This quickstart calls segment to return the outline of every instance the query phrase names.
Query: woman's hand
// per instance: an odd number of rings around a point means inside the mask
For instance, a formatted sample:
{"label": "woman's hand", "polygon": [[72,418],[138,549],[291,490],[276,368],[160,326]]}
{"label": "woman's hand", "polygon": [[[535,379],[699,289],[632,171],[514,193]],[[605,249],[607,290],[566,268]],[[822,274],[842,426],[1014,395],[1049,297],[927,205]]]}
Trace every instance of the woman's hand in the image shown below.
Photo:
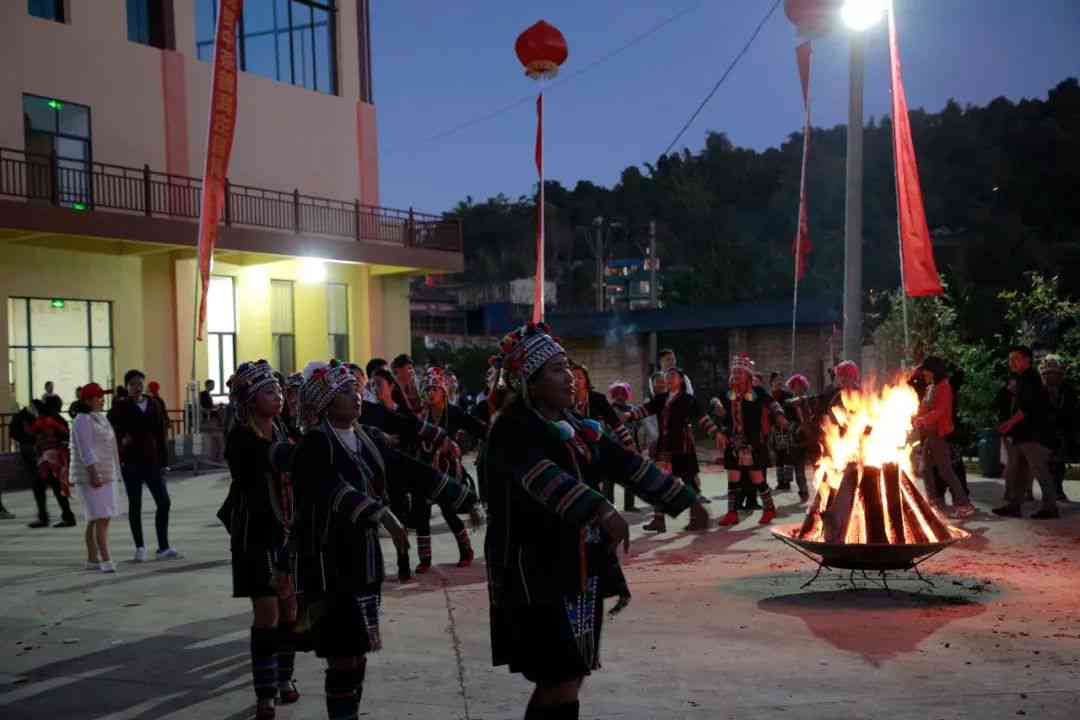
{"label": "woman's hand", "polygon": [[399,555],[403,555],[407,554],[410,547],[407,530],[396,516],[387,508],[382,517],[381,524],[389,533]]}
{"label": "woman's hand", "polygon": [[624,554],[628,553],[630,545],[629,525],[619,512],[612,505],[608,505],[601,512],[598,523],[610,540],[609,549],[616,554],[620,543],[623,547]]}
{"label": "woman's hand", "polygon": [[104,483],[101,479],[97,469],[95,465],[88,465],[87,469],[89,477],[89,483],[94,489],[102,487]]}

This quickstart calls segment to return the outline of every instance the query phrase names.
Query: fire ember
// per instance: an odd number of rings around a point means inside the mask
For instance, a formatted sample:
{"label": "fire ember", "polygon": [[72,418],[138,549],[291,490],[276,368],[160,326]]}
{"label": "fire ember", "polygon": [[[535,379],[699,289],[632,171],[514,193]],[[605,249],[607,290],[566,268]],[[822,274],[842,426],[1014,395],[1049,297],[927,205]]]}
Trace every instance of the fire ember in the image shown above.
{"label": "fire ember", "polygon": [[782,539],[822,557],[821,564],[830,567],[868,570],[913,569],[919,558],[936,552],[969,534],[951,525],[913,484],[911,422],[918,409],[918,397],[908,384],[887,385],[878,393],[866,391],[844,391],[841,402],[823,422],[824,452],[815,472],[817,492],[801,525],[776,532]]}

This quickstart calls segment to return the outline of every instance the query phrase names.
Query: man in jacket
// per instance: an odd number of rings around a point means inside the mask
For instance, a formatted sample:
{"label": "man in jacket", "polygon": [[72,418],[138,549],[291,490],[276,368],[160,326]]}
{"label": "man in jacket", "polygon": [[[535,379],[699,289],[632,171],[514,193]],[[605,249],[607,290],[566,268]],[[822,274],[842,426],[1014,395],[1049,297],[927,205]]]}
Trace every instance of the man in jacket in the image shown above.
{"label": "man in jacket", "polygon": [[1025,346],[1016,346],[1009,351],[1009,368],[1016,381],[1016,388],[1011,407],[1012,415],[999,426],[999,433],[1009,438],[1006,474],[1006,504],[993,510],[995,514],[1005,517],[1020,517],[1025,494],[1025,469],[1029,469],[1042,489],[1042,508],[1029,517],[1036,519],[1058,519],[1057,494],[1049,466],[1050,454],[1049,399],[1039,374],[1032,366],[1032,350]]}
{"label": "man in jacket", "polygon": [[170,546],[168,539],[168,526],[171,503],[162,471],[166,464],[167,454],[165,433],[166,421],[161,416],[160,406],[144,394],[145,373],[133,368],[125,374],[124,379],[128,397],[116,401],[107,415],[114,428],[119,444],[123,478],[129,501],[129,522],[136,547],[134,561],[145,562],[147,555],[143,538],[141,511],[142,492],[144,485],[148,488],[156,504],[155,525],[158,542],[157,559],[172,559],[180,557],[178,552]]}

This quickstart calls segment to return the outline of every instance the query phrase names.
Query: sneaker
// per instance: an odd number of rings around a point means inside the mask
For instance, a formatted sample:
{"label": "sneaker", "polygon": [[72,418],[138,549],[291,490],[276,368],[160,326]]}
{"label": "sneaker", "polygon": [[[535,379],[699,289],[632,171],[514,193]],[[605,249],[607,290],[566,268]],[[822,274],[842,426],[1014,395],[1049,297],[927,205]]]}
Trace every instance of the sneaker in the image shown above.
{"label": "sneaker", "polygon": [[286,684],[279,686],[278,696],[278,700],[282,705],[295,704],[300,698],[300,694],[294,681],[290,681]]}
{"label": "sneaker", "polygon": [[28,523],[27,527],[33,529],[47,528],[51,526],[48,519],[40,519],[30,523]]}
{"label": "sneaker", "polygon": [[991,511],[996,515],[1001,517],[1018,518],[1023,517],[1020,508],[1014,505],[1006,505],[1001,507],[995,508]]}
{"label": "sneaker", "polygon": [[958,505],[954,507],[950,517],[957,519],[961,519],[968,518],[976,514],[977,511],[975,507],[969,503],[965,505]]}
{"label": "sneaker", "polygon": [[162,560],[178,559],[183,558],[181,554],[172,547],[156,551],[156,560]]}
{"label": "sneaker", "polygon": [[15,519],[16,515],[5,508],[0,507],[0,520],[6,520]]}
{"label": "sneaker", "polygon": [[62,520],[54,525],[52,526],[55,528],[60,528],[75,527],[77,523],[74,519],[65,519],[67,520]]}
{"label": "sneaker", "polygon": [[102,573],[115,573],[116,571],[115,564],[111,561],[104,561],[100,563],[99,568]]}
{"label": "sneaker", "polygon": [[145,547],[137,547],[134,556],[133,561],[137,563],[145,562],[147,558],[147,552]]}
{"label": "sneaker", "polygon": [[719,521],[718,525],[721,527],[728,527],[733,526],[739,523],[739,514],[735,511],[728,511]]}
{"label": "sneaker", "polygon": [[256,706],[255,720],[272,720],[276,715],[275,705],[273,700],[260,700]]}
{"label": "sneaker", "polygon": [[759,525],[768,525],[776,518],[777,514],[775,510],[765,510],[759,520]]}
{"label": "sneaker", "polygon": [[430,571],[431,567],[430,562],[422,562],[418,564],[414,572],[419,575],[421,574],[425,574]]}
{"label": "sneaker", "polygon": [[1034,513],[1029,516],[1030,519],[1056,519],[1060,518],[1060,512],[1056,509],[1042,509]]}
{"label": "sneaker", "polygon": [[99,570],[101,565],[100,561],[91,561],[87,560],[85,564],[84,569],[89,570],[95,570],[93,571]]}

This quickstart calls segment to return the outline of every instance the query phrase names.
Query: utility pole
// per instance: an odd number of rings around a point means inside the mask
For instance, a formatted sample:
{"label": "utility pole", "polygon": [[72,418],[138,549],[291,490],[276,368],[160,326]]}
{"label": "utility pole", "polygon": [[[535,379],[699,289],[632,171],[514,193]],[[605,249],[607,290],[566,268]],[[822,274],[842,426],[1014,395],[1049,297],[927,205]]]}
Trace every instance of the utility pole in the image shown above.
{"label": "utility pole", "polygon": [[863,320],[862,311],[862,241],[863,207],[863,110],[864,54],[865,39],[863,33],[853,33],[850,37],[851,44],[850,67],[850,97],[847,133],[845,221],[844,246],[845,251],[843,312],[844,316],[842,359],[854,361],[861,365],[862,335]]}
{"label": "utility pole", "polygon": [[605,309],[605,299],[604,248],[605,244],[604,231],[606,220],[602,217],[595,219],[597,231],[595,250],[596,274],[596,310],[602,313]]}
{"label": "utility pole", "polygon": [[[655,310],[658,306],[657,267],[656,232],[656,220],[650,220],[649,227],[649,266],[650,278],[649,282],[650,302],[650,307]],[[658,352],[658,342],[657,333],[654,331],[649,333],[649,350],[650,364],[655,363]]]}

